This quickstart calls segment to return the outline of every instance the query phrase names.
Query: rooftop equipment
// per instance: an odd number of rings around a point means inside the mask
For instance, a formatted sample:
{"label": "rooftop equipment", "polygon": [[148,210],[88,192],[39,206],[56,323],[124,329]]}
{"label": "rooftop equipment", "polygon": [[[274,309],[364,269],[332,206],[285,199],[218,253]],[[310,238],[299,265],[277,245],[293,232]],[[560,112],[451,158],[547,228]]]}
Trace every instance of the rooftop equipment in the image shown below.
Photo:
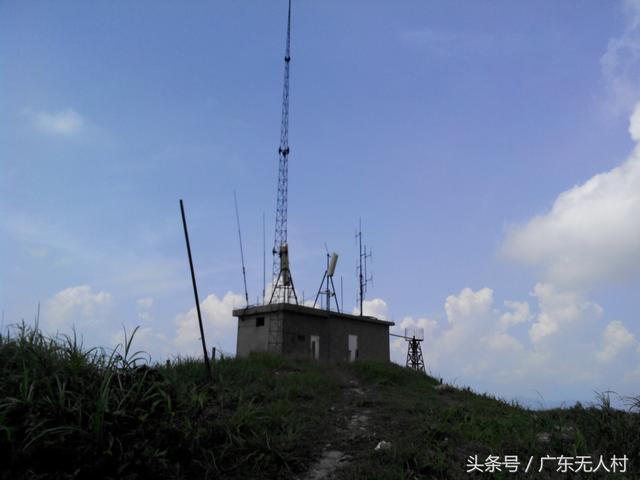
{"label": "rooftop equipment", "polygon": [[[327,249],[327,265],[321,284],[314,301],[313,307],[315,308],[319,297],[323,293],[326,297],[326,308],[329,312],[331,308],[331,298],[334,298],[337,311],[340,312],[340,308],[338,304],[333,278],[338,260],[338,254],[334,252],[330,254]],[[326,280],[326,288],[323,290],[324,285]]]}
{"label": "rooftop equipment", "polygon": [[388,335],[406,339],[408,346],[406,362],[406,367],[426,374],[423,356],[421,348],[421,344],[424,339],[424,329],[420,328],[406,328],[403,336],[401,335],[391,333]]}
{"label": "rooftop equipment", "polygon": [[372,260],[372,253],[370,249],[368,253],[366,245],[363,248],[362,239],[361,219],[360,219],[358,230],[356,234],[356,241],[359,246],[359,256],[357,268],[359,284],[358,298],[358,302],[360,306],[360,316],[363,316],[363,307],[364,297],[367,290],[367,286],[369,283],[373,283],[373,276],[368,276],[367,271],[367,259]]}

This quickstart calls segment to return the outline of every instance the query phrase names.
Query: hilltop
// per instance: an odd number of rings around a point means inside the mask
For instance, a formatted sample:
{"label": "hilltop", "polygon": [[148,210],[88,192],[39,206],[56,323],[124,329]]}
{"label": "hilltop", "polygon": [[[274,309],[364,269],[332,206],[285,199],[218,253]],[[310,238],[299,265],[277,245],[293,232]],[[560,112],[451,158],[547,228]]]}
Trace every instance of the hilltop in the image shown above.
{"label": "hilltop", "polygon": [[[117,351],[84,350],[73,337],[48,338],[37,330],[23,325],[14,335],[0,337],[0,479],[39,478],[227,478],[354,479],[457,478],[566,478],[567,474],[557,473],[558,463],[547,462],[543,473],[538,473],[541,456],[590,456],[596,464],[601,455],[609,468],[612,456],[628,456],[626,473],[607,473],[601,467],[597,473],[581,474],[590,478],[640,478],[640,414],[613,410],[603,394],[597,405],[537,411],[441,383],[434,379],[389,363],[326,364],[257,354],[245,359],[221,359],[213,364],[213,378],[209,379],[200,360],[180,358],[168,365],[145,365],[143,353],[133,351],[131,337]],[[468,474],[470,456],[476,455],[482,470],[494,458],[502,471]],[[506,455],[517,456],[520,465],[517,473],[509,473],[504,463]],[[529,474],[523,472],[532,456]]]}

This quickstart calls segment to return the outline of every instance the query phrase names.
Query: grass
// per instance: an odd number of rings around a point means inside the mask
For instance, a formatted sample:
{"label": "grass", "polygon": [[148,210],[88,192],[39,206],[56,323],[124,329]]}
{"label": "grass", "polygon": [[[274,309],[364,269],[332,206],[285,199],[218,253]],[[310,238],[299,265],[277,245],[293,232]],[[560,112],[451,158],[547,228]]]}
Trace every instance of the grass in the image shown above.
{"label": "grass", "polygon": [[[9,335],[0,335],[0,479],[142,478],[301,478],[329,441],[347,450],[352,460],[334,475],[343,479],[473,478],[466,471],[467,457],[475,454],[483,461],[487,455],[517,455],[524,462],[531,456],[590,455],[595,458],[628,455],[628,473],[607,478],[640,478],[640,414],[612,409],[608,392],[601,393],[592,406],[535,411],[463,388],[440,387],[437,380],[389,363],[369,362],[333,366],[266,355],[254,355],[246,359],[224,359],[213,364],[213,379],[208,378],[201,361],[185,357],[167,365],[153,365],[145,354],[133,350],[135,331],[116,350],[83,349],[74,335],[51,338],[22,323]],[[344,435],[353,412],[367,412],[367,431],[356,440]],[[534,478],[564,478],[552,470],[536,473]],[[390,449],[376,452],[373,448],[381,439],[392,443]],[[354,380],[363,393],[345,394]],[[486,478],[518,478],[517,474],[497,473]],[[640,409],[640,399],[630,399],[632,409]],[[606,478],[600,474],[590,474],[589,478]]]}
{"label": "grass", "polygon": [[[343,474],[343,478],[365,479],[372,478],[369,472],[376,472],[375,478],[384,479],[429,478],[468,478],[472,476],[466,472],[468,456],[477,455],[481,462],[489,455],[517,455],[523,463],[521,473],[531,455],[538,462],[542,456],[568,456],[589,455],[597,461],[600,455],[609,461],[614,454],[619,457],[626,454],[629,460],[626,474],[602,473],[587,474],[589,478],[640,478],[640,419],[638,399],[631,399],[633,413],[612,409],[608,393],[599,394],[595,404],[585,408],[580,405],[570,408],[535,411],[486,395],[479,395],[466,388],[434,388],[439,381],[390,364],[356,363],[350,367],[359,378],[373,387],[377,403],[374,413],[378,418],[371,420],[385,435],[373,440],[383,439],[392,443],[393,448],[381,453],[371,450],[363,461],[353,463]],[[567,474],[556,473],[557,463],[551,468],[538,473],[538,463],[532,476],[536,478],[566,478]],[[518,475],[504,472],[484,475],[493,478],[511,478]]]}
{"label": "grass", "polygon": [[74,337],[48,338],[39,331],[23,324],[10,336],[0,336],[0,478],[272,478],[292,476],[304,469],[314,445],[310,433],[320,426],[325,405],[337,391],[334,380],[313,364],[302,362],[295,366],[277,357],[257,355],[245,360],[222,360],[214,364],[212,382],[207,376],[201,361],[185,358],[168,365],[149,365],[143,354],[132,350],[133,333],[122,346],[110,352],[98,349],[84,350]]}

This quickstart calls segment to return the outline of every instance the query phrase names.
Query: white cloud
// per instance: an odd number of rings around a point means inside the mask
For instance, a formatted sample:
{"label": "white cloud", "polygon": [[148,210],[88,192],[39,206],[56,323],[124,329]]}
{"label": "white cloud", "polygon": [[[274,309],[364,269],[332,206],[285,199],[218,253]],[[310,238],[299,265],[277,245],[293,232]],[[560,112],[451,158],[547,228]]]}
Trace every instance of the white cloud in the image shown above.
{"label": "white cloud", "polygon": [[[588,400],[594,389],[612,389],[629,394],[633,393],[635,370],[640,363],[640,350],[633,349],[638,343],[632,333],[619,322],[611,322],[602,334],[602,319],[604,313],[601,307],[578,292],[562,290],[550,284],[538,283],[531,294],[536,302],[506,300],[501,309],[494,306],[494,291],[487,287],[477,290],[465,288],[456,294],[447,296],[444,305],[446,320],[438,322],[433,319],[406,317],[399,323],[400,328],[421,327],[426,329],[422,349],[426,367],[433,374],[462,385],[469,385],[481,391],[488,391],[501,396],[527,398],[534,403],[539,391],[547,400]],[[399,364],[405,364],[407,345],[402,339],[391,338],[391,358]],[[528,330],[513,328],[514,332],[506,331],[514,326],[529,324]]]}
{"label": "white cloud", "polygon": [[504,332],[496,333],[489,336],[484,339],[483,340],[490,349],[494,351],[500,351],[511,350],[522,351],[524,348],[522,344],[516,339],[512,336]]}
{"label": "white cloud", "polygon": [[[245,303],[244,295],[228,291],[221,299],[214,294],[208,295],[200,304],[204,330],[208,348],[215,346],[227,353],[234,353],[236,349],[237,325],[237,320],[232,314],[232,309],[243,307]],[[194,306],[187,312],[177,315],[174,321],[176,328],[175,344],[181,355],[201,355],[201,349],[200,334],[196,310]]]}
{"label": "white cloud", "polygon": [[[526,225],[511,227],[502,250],[508,258],[543,270],[547,282],[565,288],[582,288],[608,282],[621,282],[640,275],[640,172],[640,145],[623,164],[605,173],[596,175],[583,184],[561,193],[556,199],[550,212],[533,218]],[[630,130],[633,136],[640,138],[640,103],[632,117]]]}
{"label": "white cloud", "polygon": [[610,39],[607,50],[600,60],[602,72],[604,77],[609,98],[609,108],[615,115],[626,111],[640,98],[640,91],[638,80],[640,73],[640,2],[636,0],[625,0],[622,5],[625,16],[625,29],[621,36]]}
{"label": "white cloud", "polygon": [[[375,298],[367,301],[366,298],[363,302],[363,315],[368,316],[372,316],[385,321],[388,317],[388,309],[387,305],[385,301],[379,298]],[[358,315],[360,314],[359,306],[355,306],[351,314]]]}
{"label": "white cloud", "polygon": [[438,328],[438,324],[437,321],[426,317],[420,317],[415,319],[410,316],[403,318],[399,325],[402,330],[407,329],[415,328],[422,329],[424,333],[425,338],[430,338],[434,335]]}
{"label": "white cloud", "polygon": [[640,103],[635,105],[635,106],[632,114],[630,118],[629,131],[631,138],[636,142],[640,142]]}
{"label": "white cloud", "polygon": [[583,328],[584,324],[601,316],[603,311],[601,307],[595,303],[585,300],[579,293],[570,291],[560,291],[552,285],[539,283],[535,285],[532,295],[538,299],[539,307],[539,312],[533,324],[529,330],[529,335],[533,343],[539,342],[547,337],[551,336],[562,330]]}
{"label": "white cloud", "polygon": [[623,324],[619,321],[613,321],[607,325],[603,334],[603,348],[597,353],[597,357],[600,361],[607,362],[611,361],[620,353],[624,350],[636,345],[635,336],[625,328]]}
{"label": "white cloud", "polygon": [[46,134],[58,136],[69,137],[79,134],[85,126],[85,120],[78,112],[71,108],[55,112],[42,111],[28,112],[33,122],[34,127],[41,132]]}
{"label": "white cloud", "polygon": [[457,295],[451,295],[446,298],[445,305],[445,309],[448,321],[453,324],[483,317],[489,312],[493,303],[493,291],[489,288],[484,288],[476,292],[469,288],[465,288]]}
{"label": "white cloud", "polygon": [[447,322],[440,328],[431,321],[425,322],[425,339],[423,351],[427,364],[439,374],[467,382],[471,379],[480,375],[486,379],[494,378],[499,371],[504,378],[514,363],[508,357],[520,352],[522,348],[518,340],[505,332],[501,317],[504,313],[494,308],[494,291],[490,288],[486,287],[475,291],[470,288],[464,288],[457,294],[447,296],[444,303]]}
{"label": "white cloud", "polygon": [[128,328],[126,332],[127,337],[125,340],[125,334],[124,330],[120,330],[111,336],[111,342],[113,346],[120,345],[120,352],[124,352],[125,341],[133,336],[131,344],[130,354],[137,352],[143,352],[142,358],[146,359],[150,359],[152,363],[166,357],[168,357],[173,353],[171,343],[167,335],[148,326],[139,328],[136,331],[135,328]]}
{"label": "white cloud", "polygon": [[531,320],[532,316],[529,303],[527,302],[519,302],[507,300],[503,304],[512,311],[503,313],[500,317],[500,322],[505,329],[511,326]]}
{"label": "white cloud", "polygon": [[95,324],[105,317],[113,303],[113,298],[111,294],[106,292],[93,292],[91,287],[87,285],[82,285],[64,289],[45,302],[42,316],[43,326],[52,331],[59,330],[63,333],[67,333],[74,326],[83,326]]}

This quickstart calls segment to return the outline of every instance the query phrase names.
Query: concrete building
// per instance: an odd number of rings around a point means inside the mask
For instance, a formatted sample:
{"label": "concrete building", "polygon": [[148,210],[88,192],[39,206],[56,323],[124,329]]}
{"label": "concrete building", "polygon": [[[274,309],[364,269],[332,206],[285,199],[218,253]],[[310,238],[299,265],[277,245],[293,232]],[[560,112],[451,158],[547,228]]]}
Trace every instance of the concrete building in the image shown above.
{"label": "concrete building", "polygon": [[394,323],[367,316],[360,316],[341,313],[287,303],[280,303],[233,310],[233,315],[238,318],[237,357],[246,357],[252,352],[264,352],[269,351],[288,356],[307,357],[329,361],[353,361],[359,359],[389,361],[389,329]]}

